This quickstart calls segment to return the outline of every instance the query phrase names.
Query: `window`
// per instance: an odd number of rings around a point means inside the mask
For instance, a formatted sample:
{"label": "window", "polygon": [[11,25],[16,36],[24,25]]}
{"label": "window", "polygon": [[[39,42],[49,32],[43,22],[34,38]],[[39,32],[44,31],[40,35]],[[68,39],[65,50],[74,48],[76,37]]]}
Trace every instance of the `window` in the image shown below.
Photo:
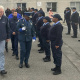
{"label": "window", "polygon": [[23,11],[26,7],[26,3],[17,3],[17,7],[20,7]]}
{"label": "window", "polygon": [[80,2],[71,2],[70,5],[71,8],[76,7],[78,12],[79,10],[80,12]]}
{"label": "window", "polygon": [[57,3],[55,2],[48,2],[47,5],[47,13],[51,8],[53,12],[56,12],[57,10]]}

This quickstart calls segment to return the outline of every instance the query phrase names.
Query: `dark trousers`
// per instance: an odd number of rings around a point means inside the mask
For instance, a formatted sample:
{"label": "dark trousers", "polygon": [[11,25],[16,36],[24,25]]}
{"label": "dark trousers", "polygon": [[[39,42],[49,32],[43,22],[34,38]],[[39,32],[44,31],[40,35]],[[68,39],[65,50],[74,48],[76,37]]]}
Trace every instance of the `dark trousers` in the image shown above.
{"label": "dark trousers", "polygon": [[67,25],[68,29],[68,30],[69,35],[71,31],[71,26],[70,22],[66,20]]}
{"label": "dark trousers", "polygon": [[38,37],[40,42],[41,48],[42,49],[44,49],[43,44],[42,38],[39,30],[38,32]]}
{"label": "dark trousers", "polygon": [[44,48],[46,57],[50,57],[51,56],[50,47],[50,43],[45,40],[47,39],[43,38],[42,39]]}
{"label": "dark trousers", "polygon": [[8,50],[8,42],[6,42],[5,45],[5,49]]}
{"label": "dark trousers", "polygon": [[27,65],[28,61],[30,54],[32,43],[32,41],[20,41],[20,64],[23,64],[23,60]]}
{"label": "dark trousers", "polygon": [[11,35],[11,40],[12,44],[13,52],[17,57],[18,55],[18,35]]}
{"label": "dark trousers", "polygon": [[73,34],[73,36],[77,37],[77,28],[78,26],[74,24],[76,23],[72,22]]}
{"label": "dark trousers", "polygon": [[55,48],[56,44],[55,46],[55,41],[51,41],[51,46],[53,57],[54,63],[56,66],[60,66],[61,68],[62,58],[62,53],[61,48],[63,43],[62,40],[60,45],[59,43],[59,48],[57,49]]}

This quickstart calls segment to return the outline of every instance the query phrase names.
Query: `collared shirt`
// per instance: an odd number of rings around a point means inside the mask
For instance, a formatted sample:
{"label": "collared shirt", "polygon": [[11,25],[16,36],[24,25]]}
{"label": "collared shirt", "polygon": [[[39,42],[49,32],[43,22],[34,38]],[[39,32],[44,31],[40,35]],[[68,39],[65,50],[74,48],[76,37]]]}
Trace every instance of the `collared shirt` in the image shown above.
{"label": "collared shirt", "polygon": [[48,24],[50,23],[48,22],[46,23],[44,23],[43,26],[47,25]]}
{"label": "collared shirt", "polygon": [[59,21],[53,24],[54,25],[55,25],[61,22]]}
{"label": "collared shirt", "polygon": [[70,10],[68,11],[66,11],[66,13],[70,12]]}
{"label": "collared shirt", "polygon": [[74,13],[78,12],[76,11],[72,12]]}
{"label": "collared shirt", "polygon": [[42,18],[44,17],[42,16],[38,18],[38,21]]}

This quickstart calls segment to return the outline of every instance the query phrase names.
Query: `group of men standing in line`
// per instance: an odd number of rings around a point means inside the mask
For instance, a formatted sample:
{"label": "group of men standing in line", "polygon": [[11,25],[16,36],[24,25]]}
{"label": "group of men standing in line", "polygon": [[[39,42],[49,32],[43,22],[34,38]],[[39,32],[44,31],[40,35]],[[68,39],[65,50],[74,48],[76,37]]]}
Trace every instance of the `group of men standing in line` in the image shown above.
{"label": "group of men standing in line", "polygon": [[[52,22],[54,22],[51,27],[51,24],[50,26],[51,20],[47,15],[45,18],[45,13],[41,10],[38,11],[37,9],[31,8],[32,11],[30,12],[24,12],[23,17],[23,18],[19,16],[18,15],[17,11],[15,10],[9,15],[10,17],[6,18],[8,17],[4,16],[4,7],[2,6],[0,6],[0,26],[1,24],[0,29],[0,70],[1,74],[7,74],[7,70],[6,72],[4,68],[5,60],[4,55],[5,43],[5,39],[7,43],[11,35],[12,49],[13,51],[12,56],[16,56],[16,59],[19,60],[18,51],[18,40],[20,44],[20,61],[19,68],[23,68],[23,61],[25,64],[26,68],[30,68],[30,66],[28,62],[29,62],[29,58],[32,44],[32,40],[34,42],[36,40],[36,36],[38,37],[40,44],[38,44],[38,47],[40,47],[39,52],[40,53],[44,53],[45,51],[45,57],[43,59],[44,62],[50,62],[51,60],[51,56],[50,45],[51,47],[53,57],[54,65],[55,63],[55,68],[52,68],[51,71],[55,71],[53,73],[53,75],[56,75],[61,74],[62,70],[61,72],[62,57],[62,53],[61,49],[63,44],[62,35],[63,27],[61,23],[60,24],[60,20],[62,20],[61,16],[58,14],[52,15]],[[74,34],[73,34],[72,38],[77,38],[77,32],[76,34],[77,29],[78,19],[79,15],[75,8],[71,9],[73,10],[73,15],[72,13],[71,20],[70,17],[71,13],[69,8],[66,8],[66,20],[68,27],[68,31],[67,35],[70,34],[71,27],[70,25],[70,19],[71,21],[72,25]],[[32,19],[31,17],[32,15]]]}
{"label": "group of men standing in line", "polygon": [[65,11],[65,18],[68,28],[68,33],[67,31],[66,35],[70,35],[71,31],[71,24],[72,26],[73,32],[73,36],[70,37],[74,38],[77,38],[77,35],[78,23],[80,23],[79,17],[79,13],[77,11],[75,7],[72,9],[73,12],[71,16],[71,10],[68,6]]}

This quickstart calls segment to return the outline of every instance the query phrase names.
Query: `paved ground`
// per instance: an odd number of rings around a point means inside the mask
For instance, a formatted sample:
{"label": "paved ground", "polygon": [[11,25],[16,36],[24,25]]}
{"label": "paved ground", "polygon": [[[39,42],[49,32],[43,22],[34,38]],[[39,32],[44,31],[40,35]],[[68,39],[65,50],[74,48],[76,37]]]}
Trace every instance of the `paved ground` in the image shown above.
{"label": "paved ground", "polygon": [[33,42],[31,53],[31,55],[29,61],[29,63],[31,67],[29,69],[25,68],[25,67],[21,69],[19,67],[18,69],[19,61],[17,61],[14,59],[16,58],[11,56],[12,54],[10,41],[9,44],[9,53],[6,53],[5,51],[6,62],[5,67],[8,72],[8,74],[4,76],[1,76],[0,74],[0,80],[80,80],[80,42],[79,44],[78,39],[80,39],[80,34],[80,32],[78,36],[79,36],[77,39],[73,39],[71,38],[72,32],[71,35],[68,36],[64,34],[67,32],[67,28],[65,24],[62,25],[64,25],[64,29],[63,36],[64,44],[62,49],[63,53],[62,69],[62,74],[55,76],[51,74],[53,73],[49,70],[53,67],[54,67],[53,60],[53,58],[51,62],[45,63],[43,62],[42,58],[45,57],[45,54],[39,54],[37,50],[40,49],[37,46],[38,42],[37,40],[34,44]]}

